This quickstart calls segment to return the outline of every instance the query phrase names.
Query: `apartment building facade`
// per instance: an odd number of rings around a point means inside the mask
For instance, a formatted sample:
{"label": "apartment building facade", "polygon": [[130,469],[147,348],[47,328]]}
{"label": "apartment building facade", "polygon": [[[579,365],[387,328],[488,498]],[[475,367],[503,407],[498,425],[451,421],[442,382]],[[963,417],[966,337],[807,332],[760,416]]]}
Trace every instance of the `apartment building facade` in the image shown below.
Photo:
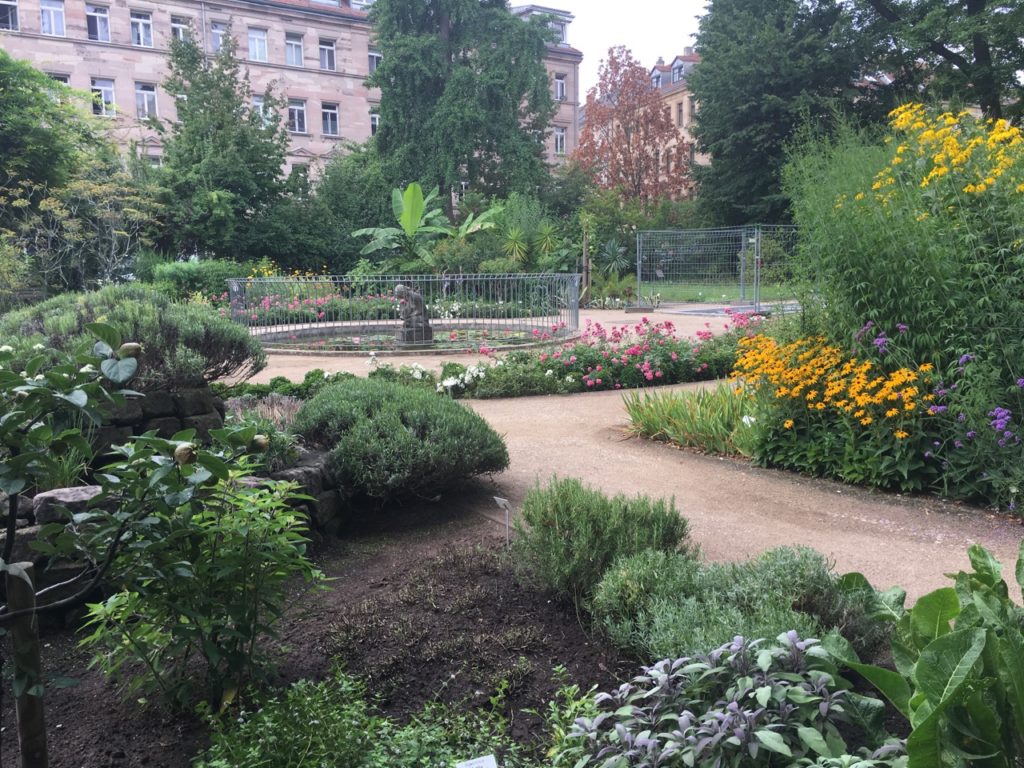
{"label": "apartment building facade", "polygon": [[[162,154],[159,134],[150,127],[151,118],[174,121],[176,96],[163,90],[172,38],[191,37],[209,56],[216,53],[229,33],[236,42],[236,55],[249,77],[256,105],[267,86],[288,103],[285,117],[290,136],[288,167],[322,164],[342,148],[344,140],[363,142],[376,132],[380,92],[363,84],[380,61],[366,11],[372,0],[139,0],[0,0],[0,48],[72,87],[94,95],[93,112],[111,120],[111,136],[126,151],[131,145],[156,165]],[[549,46],[548,67],[556,100],[559,87],[566,89],[548,141],[549,160],[556,163],[576,147],[575,117],[561,117],[578,105],[578,65],[583,56],[565,44]],[[535,5],[516,9],[525,13],[537,12]],[[572,16],[556,11],[567,26]]]}
{"label": "apartment building facade", "polygon": [[[687,84],[687,77],[700,62],[700,57],[692,47],[685,47],[683,53],[667,63],[660,57],[650,72],[652,88],[658,93],[681,137],[690,147],[689,160],[690,164],[706,164],[711,160],[707,155],[696,152],[692,130],[697,110],[697,102]],[[669,151],[675,148],[679,140],[675,139],[664,148]],[[684,196],[690,196],[693,192],[692,186],[683,191]],[[674,153],[666,152],[666,157],[671,157]]]}

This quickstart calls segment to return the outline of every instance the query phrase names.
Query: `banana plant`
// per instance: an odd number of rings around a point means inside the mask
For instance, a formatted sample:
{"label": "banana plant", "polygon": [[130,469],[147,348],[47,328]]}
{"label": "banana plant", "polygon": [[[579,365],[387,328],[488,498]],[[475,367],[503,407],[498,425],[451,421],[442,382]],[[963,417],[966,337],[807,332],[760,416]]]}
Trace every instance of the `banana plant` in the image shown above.
{"label": "banana plant", "polygon": [[[905,593],[898,588],[878,595],[860,573],[843,576],[845,588],[872,596],[875,617],[895,623],[892,651],[895,670],[861,663],[847,641],[836,635],[823,643],[834,658],[872,683],[909,720],[912,731],[906,742],[910,768],[1012,768],[1024,762],[1024,610],[1010,598],[1007,584],[1001,577],[1002,566],[986,549],[974,544],[967,551],[973,571],[953,574],[954,586],[938,589],[921,597],[910,610],[904,608]],[[1024,544],[1022,540],[1015,569],[1016,582],[1024,588]]]}
{"label": "banana plant", "polygon": [[351,234],[355,237],[371,237],[370,241],[360,251],[361,256],[381,251],[399,251],[408,259],[420,259],[432,266],[434,259],[430,244],[436,236],[450,234],[450,228],[442,223],[444,214],[436,204],[439,190],[435,187],[425,198],[421,186],[414,182],[403,191],[397,188],[392,190],[392,207],[398,226],[357,229]]}

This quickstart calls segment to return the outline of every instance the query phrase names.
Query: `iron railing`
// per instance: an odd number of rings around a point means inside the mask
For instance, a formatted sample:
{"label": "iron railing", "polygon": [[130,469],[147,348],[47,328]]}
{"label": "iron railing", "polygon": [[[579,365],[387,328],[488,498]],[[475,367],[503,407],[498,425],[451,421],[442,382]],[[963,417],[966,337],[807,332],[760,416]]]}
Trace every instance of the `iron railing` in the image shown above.
{"label": "iron railing", "polygon": [[402,284],[421,294],[433,336],[432,346],[443,349],[495,349],[574,336],[579,329],[579,274],[532,273],[519,274],[397,275],[238,278],[228,280],[228,303],[224,313],[245,326],[268,347],[315,351],[348,350],[384,350],[396,348],[397,331],[404,326],[394,288]]}
{"label": "iron railing", "polygon": [[714,304],[749,303],[759,312],[762,304],[791,299],[791,268],[796,246],[796,228],[792,226],[755,224],[743,227],[639,232],[637,236],[637,290],[641,304],[695,302]]}

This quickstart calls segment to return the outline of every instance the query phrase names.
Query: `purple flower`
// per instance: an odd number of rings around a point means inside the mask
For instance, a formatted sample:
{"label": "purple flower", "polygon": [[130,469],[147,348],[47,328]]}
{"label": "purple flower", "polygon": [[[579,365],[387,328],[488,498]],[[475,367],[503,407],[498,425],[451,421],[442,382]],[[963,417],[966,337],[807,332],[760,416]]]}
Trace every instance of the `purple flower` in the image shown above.
{"label": "purple flower", "polygon": [[888,340],[883,331],[871,342],[878,350],[883,355],[888,352],[887,348]]}
{"label": "purple flower", "polygon": [[899,334],[903,334],[909,332],[909,325],[901,323],[897,323],[896,327]]}
{"label": "purple flower", "polygon": [[977,434],[975,430],[969,430],[965,435],[966,439],[971,440],[975,438]]}
{"label": "purple flower", "polygon": [[937,414],[942,413],[948,410],[948,407],[944,405],[933,405],[928,408],[928,412],[933,415]]}
{"label": "purple flower", "polygon": [[958,449],[963,447],[964,443],[960,440],[955,440],[954,443],[954,447]]}
{"label": "purple flower", "polygon": [[1016,379],[1016,385],[1020,388],[1024,388],[1024,377]]}
{"label": "purple flower", "polygon": [[927,458],[931,458],[933,455],[932,451],[927,451],[925,452],[924,453],[924,457]]}
{"label": "purple flower", "polygon": [[959,358],[958,365],[961,369],[969,362],[973,361],[975,358],[973,354],[966,353]]}
{"label": "purple flower", "polygon": [[874,326],[874,322],[869,320],[855,335],[855,341],[860,341],[866,333],[867,334]]}
{"label": "purple flower", "polygon": [[966,414],[962,412],[958,414],[957,419],[958,422],[962,423],[966,421]]}
{"label": "purple flower", "polygon": [[1012,411],[1005,408],[997,407],[987,414],[993,420],[989,423],[993,429],[998,432],[1003,432],[1007,427],[1012,417]]}

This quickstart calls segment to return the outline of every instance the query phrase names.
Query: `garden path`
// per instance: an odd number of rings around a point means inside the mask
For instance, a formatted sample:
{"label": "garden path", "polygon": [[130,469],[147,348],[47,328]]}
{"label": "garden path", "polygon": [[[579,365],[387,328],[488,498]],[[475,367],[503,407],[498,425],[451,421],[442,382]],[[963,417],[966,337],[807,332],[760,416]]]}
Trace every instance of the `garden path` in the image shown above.
{"label": "garden path", "polygon": [[[950,582],[943,575],[967,568],[966,547],[980,542],[1002,561],[1010,580],[1023,529],[1018,521],[929,497],[904,497],[752,466],[747,462],[704,455],[626,436],[627,422],[620,393],[610,391],[564,396],[465,401],[506,438],[511,458],[510,469],[495,478],[494,494],[508,498],[517,509],[530,488],[554,475],[576,477],[607,492],[674,497],[708,559],[741,559],[779,545],[803,544],[818,549],[836,562],[839,571],[862,571],[876,587],[904,586],[913,597]],[[256,380],[283,375],[298,381],[309,368],[366,373],[365,357],[271,355],[269,366]],[[651,320],[672,319],[682,335],[691,335],[709,321],[721,328],[721,319],[650,313]],[[417,362],[436,370],[449,355],[394,358],[395,364]],[[639,315],[589,313],[604,324],[638,321]],[[496,505],[479,510],[498,522],[504,519]]]}

